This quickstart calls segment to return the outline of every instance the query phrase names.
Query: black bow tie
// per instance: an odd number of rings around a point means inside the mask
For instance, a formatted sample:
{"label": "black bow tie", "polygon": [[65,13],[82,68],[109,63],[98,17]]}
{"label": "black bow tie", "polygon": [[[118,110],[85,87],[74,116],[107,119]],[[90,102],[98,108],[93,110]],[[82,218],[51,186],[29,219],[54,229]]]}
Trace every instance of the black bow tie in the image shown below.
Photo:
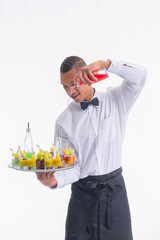
{"label": "black bow tie", "polygon": [[99,105],[99,101],[97,97],[93,99],[89,102],[83,102],[85,101],[80,102],[81,107],[84,111],[90,104],[97,106]]}

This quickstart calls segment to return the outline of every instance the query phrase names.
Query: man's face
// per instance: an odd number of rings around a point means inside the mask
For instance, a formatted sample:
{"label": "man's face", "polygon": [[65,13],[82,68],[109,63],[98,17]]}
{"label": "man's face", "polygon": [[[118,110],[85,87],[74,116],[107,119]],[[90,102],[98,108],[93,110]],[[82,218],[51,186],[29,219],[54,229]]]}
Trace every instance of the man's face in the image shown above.
{"label": "man's face", "polygon": [[81,102],[85,100],[89,96],[92,87],[87,84],[84,84],[79,87],[72,88],[70,87],[74,86],[74,82],[73,82],[75,74],[79,71],[74,68],[69,71],[65,73],[61,73],[61,83],[63,86],[67,94],[76,102]]}

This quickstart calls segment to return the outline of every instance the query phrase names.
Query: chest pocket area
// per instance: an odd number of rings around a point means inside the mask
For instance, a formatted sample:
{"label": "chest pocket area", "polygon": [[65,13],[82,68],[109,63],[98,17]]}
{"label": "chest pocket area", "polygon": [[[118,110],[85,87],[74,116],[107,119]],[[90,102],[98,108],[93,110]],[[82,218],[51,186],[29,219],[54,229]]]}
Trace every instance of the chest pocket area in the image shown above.
{"label": "chest pocket area", "polygon": [[102,143],[107,143],[114,139],[116,135],[116,131],[115,124],[113,117],[113,115],[111,114],[106,118],[104,119],[99,121],[98,136],[99,143],[104,144]]}

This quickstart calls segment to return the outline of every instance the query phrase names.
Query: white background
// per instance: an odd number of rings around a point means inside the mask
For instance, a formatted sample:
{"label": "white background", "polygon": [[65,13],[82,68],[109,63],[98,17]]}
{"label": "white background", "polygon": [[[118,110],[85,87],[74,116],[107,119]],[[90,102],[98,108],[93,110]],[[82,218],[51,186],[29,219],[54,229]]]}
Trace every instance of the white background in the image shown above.
{"label": "white background", "polygon": [[[26,125],[30,120],[34,145],[38,144],[43,148],[49,149],[53,141],[55,120],[67,105],[68,98],[60,84],[59,67],[64,58],[71,55],[77,55],[85,59],[88,64],[99,59],[104,60],[109,58],[126,61],[146,66],[148,73],[147,83],[129,115],[123,147],[123,172],[126,182],[132,217],[134,240],[160,240],[159,228],[160,210],[159,178],[160,156],[159,152],[160,114],[159,106],[160,98],[159,90],[160,86],[159,62],[160,50],[160,36],[158,35],[160,27],[159,1],[133,0],[111,0],[28,0],[0,0],[0,127],[0,215],[0,238],[4,240],[53,239],[60,240],[64,239],[64,227],[70,193],[70,186],[52,191],[38,182],[34,173],[23,173],[7,168],[7,164],[11,161],[11,153],[9,147],[16,149],[18,145],[23,146]],[[95,85],[97,90],[105,90],[110,86],[120,85],[122,79],[111,73],[109,79]]]}

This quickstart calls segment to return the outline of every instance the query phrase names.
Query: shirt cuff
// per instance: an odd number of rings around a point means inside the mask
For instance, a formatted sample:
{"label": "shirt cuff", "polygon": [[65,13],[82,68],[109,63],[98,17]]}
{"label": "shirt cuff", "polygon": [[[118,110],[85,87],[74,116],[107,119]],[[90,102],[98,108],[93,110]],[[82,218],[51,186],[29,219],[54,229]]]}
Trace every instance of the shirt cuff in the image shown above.
{"label": "shirt cuff", "polygon": [[106,70],[109,72],[117,74],[120,72],[122,67],[124,63],[122,63],[122,62],[111,59],[109,59],[107,60],[111,62],[111,63],[108,69]]}
{"label": "shirt cuff", "polygon": [[59,174],[58,175],[58,171],[57,173],[56,171],[54,175],[57,181],[57,185],[49,188],[53,190],[54,190],[58,188],[61,188],[65,186],[64,177]]}
{"label": "shirt cuff", "polygon": [[55,174],[55,177],[57,181],[57,188],[61,188],[65,186],[65,184],[64,177],[59,174],[58,173],[57,171]]}

